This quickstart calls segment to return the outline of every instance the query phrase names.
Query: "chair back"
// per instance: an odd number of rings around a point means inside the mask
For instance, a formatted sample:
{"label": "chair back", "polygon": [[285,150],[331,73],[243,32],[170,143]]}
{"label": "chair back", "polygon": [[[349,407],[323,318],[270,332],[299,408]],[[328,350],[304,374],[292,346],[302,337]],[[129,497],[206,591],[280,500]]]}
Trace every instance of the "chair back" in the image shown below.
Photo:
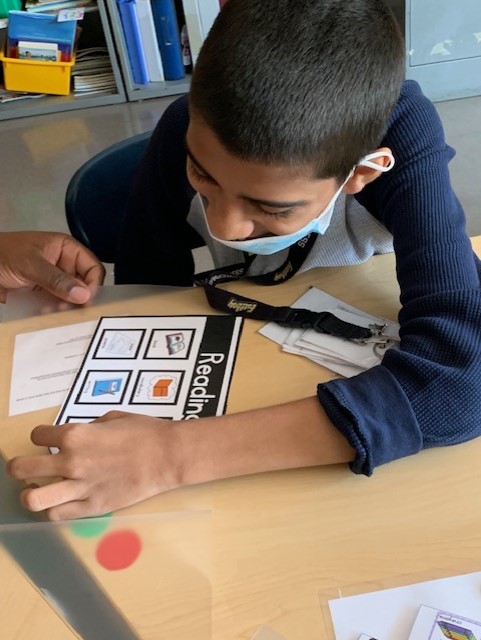
{"label": "chair back", "polygon": [[114,262],[127,199],[135,172],[152,134],[150,130],[114,144],[95,155],[77,170],[68,184],[65,201],[67,222],[71,235],[87,247],[103,262],[110,263]]}

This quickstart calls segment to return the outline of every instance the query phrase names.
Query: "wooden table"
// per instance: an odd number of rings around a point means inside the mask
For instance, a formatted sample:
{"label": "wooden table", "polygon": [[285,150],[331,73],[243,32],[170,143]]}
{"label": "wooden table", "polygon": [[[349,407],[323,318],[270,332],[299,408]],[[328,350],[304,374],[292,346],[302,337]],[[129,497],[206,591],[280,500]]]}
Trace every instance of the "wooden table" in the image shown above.
{"label": "wooden table", "polygon": [[[126,516],[191,509],[210,509],[209,558],[203,567],[212,584],[212,636],[213,640],[250,639],[258,627],[266,623],[290,640],[318,640],[327,637],[320,599],[329,590],[370,583],[403,583],[415,576],[450,575],[480,568],[481,556],[480,516],[481,508],[481,438],[463,445],[425,451],[377,469],[370,479],[352,474],[345,465],[262,474],[176,490],[122,511]],[[9,373],[15,334],[117,314],[211,314],[201,290],[185,290],[130,301],[30,318],[0,325],[0,377],[1,411],[0,446],[9,456],[33,452],[29,437],[33,425],[53,422],[57,408],[7,418]],[[262,323],[246,320],[229,397],[229,413],[314,395],[316,384],[333,376],[330,372],[298,356],[283,354],[278,346],[255,332]],[[270,303],[289,304],[312,284],[365,311],[395,319],[399,306],[393,255],[375,256],[362,266],[311,270],[278,287],[257,288],[245,282],[230,284],[231,289]],[[0,577],[0,629],[8,629],[4,640],[63,640],[75,637],[12,563],[4,559],[8,575]],[[161,638],[165,611],[160,604],[151,624],[149,638]],[[481,236],[472,241],[476,251],[481,254]],[[180,523],[178,536],[189,536]],[[173,605],[182,616],[182,602]],[[131,583],[133,608],[136,585]]]}

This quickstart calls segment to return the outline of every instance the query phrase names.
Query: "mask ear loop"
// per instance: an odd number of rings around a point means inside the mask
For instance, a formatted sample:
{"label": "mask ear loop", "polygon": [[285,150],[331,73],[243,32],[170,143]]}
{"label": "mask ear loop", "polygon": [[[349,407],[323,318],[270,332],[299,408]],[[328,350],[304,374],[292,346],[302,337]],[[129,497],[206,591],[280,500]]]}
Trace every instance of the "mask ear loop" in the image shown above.
{"label": "mask ear loop", "polygon": [[[395,164],[395,160],[392,154],[385,152],[380,151],[368,155],[363,158],[358,164],[384,173],[392,169]],[[370,160],[381,157],[389,157],[389,162],[387,166],[383,166]]]}

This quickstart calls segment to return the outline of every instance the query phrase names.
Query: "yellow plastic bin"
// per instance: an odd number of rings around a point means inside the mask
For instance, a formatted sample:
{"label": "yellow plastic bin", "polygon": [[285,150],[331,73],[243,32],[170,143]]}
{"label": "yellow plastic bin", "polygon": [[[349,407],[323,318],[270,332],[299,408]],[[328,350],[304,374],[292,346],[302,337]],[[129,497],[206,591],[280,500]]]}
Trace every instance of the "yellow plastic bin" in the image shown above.
{"label": "yellow plastic bin", "polygon": [[0,51],[0,59],[3,65],[4,81],[5,89],[12,91],[19,91],[50,94],[57,95],[68,95],[70,91],[71,70],[75,62],[75,54],[70,62],[47,62],[12,58],[8,58]]}

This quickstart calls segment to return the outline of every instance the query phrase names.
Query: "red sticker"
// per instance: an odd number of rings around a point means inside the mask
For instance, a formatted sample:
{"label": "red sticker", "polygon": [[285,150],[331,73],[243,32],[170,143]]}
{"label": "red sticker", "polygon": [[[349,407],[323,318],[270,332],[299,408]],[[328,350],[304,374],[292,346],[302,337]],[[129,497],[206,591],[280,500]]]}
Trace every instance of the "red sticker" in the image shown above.
{"label": "red sticker", "polygon": [[96,553],[96,557],[100,565],[106,569],[114,571],[124,569],[132,565],[139,556],[142,546],[140,538],[133,530],[117,530],[109,533],[102,537],[97,547]]}

